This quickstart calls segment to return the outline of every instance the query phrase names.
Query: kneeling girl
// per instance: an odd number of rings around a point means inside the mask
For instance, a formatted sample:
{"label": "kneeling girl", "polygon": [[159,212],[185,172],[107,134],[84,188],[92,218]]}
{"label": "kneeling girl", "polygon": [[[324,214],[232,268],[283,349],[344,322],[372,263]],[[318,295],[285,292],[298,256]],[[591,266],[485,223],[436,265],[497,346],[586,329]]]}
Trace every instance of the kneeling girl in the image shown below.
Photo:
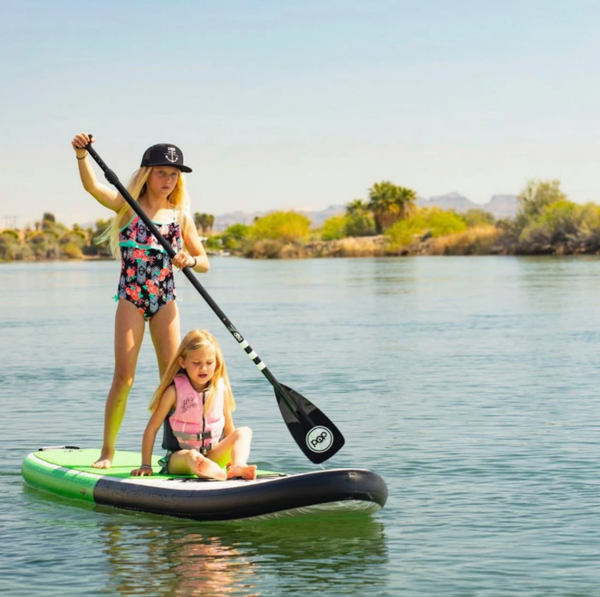
{"label": "kneeling girl", "polygon": [[168,453],[160,462],[163,474],[189,475],[220,480],[237,477],[248,479],[256,479],[256,466],[247,464],[253,432],[247,426],[235,429],[232,417],[235,404],[221,348],[213,335],[203,330],[192,330],[183,339],[174,358],[169,365],[151,401],[150,408],[152,415],[146,427],[143,437],[141,467],[130,472],[134,476],[152,475],[151,459],[157,432],[162,424],[164,429],[162,446]]}

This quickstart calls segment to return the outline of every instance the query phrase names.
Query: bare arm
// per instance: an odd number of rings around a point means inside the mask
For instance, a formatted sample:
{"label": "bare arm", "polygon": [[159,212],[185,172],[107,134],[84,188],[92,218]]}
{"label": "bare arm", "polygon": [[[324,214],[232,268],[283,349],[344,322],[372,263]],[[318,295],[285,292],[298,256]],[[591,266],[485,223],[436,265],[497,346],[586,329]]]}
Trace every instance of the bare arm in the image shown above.
{"label": "bare arm", "polygon": [[[173,385],[167,388],[162,397],[158,407],[151,417],[147,425],[143,435],[142,446],[142,464],[152,464],[152,457],[153,449],[157,433],[170,411],[174,408],[176,400],[176,391]],[[141,467],[131,471],[131,476],[141,476],[152,475],[152,468]]]}
{"label": "bare arm", "polygon": [[233,420],[232,414],[230,408],[226,404],[224,411],[225,419],[225,423],[224,427],[223,438],[228,436],[235,431],[235,426]]}
{"label": "bare arm", "polygon": [[193,269],[197,272],[202,273],[208,272],[210,268],[210,264],[203,245],[198,234],[196,227],[191,217],[186,214],[184,221],[183,237],[186,248],[192,257],[196,259],[196,265]]}
{"label": "bare arm", "polygon": [[79,133],[72,139],[72,146],[76,153],[77,160],[80,177],[85,190],[89,193],[100,203],[104,206],[118,213],[125,201],[116,190],[99,183],[92,168],[88,157],[88,153],[84,148],[89,143],[90,139],[88,135],[84,133]]}

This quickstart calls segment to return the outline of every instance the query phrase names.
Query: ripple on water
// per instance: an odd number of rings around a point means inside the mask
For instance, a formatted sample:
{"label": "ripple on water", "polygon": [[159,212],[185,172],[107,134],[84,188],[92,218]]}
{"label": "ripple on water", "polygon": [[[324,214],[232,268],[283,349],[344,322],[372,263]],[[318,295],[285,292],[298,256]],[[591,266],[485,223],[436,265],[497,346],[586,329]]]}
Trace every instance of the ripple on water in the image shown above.
{"label": "ripple on water", "polygon": [[[380,473],[389,485],[388,505],[376,516],[361,519],[254,523],[201,524],[70,503],[23,486],[19,467],[26,454],[41,445],[72,444],[95,448],[101,439],[104,401],[112,377],[113,296],[118,263],[0,268],[0,287],[15,289],[4,305],[0,323],[0,420],[5,422],[1,438],[3,459],[0,474],[0,592],[9,595],[125,595],[244,595],[318,594],[323,595],[594,595],[600,582],[597,522],[600,514],[598,448],[600,313],[593,299],[600,289],[600,260],[427,258],[258,262],[216,259],[204,284],[276,375],[320,407],[343,431],[347,445],[326,467],[366,467]],[[184,280],[178,277],[182,328],[208,327],[223,344],[238,406],[234,420],[254,428],[252,459],[264,468],[297,472],[316,469],[302,457],[281,420],[272,389]],[[147,334],[119,442],[121,448],[138,450],[148,417],[147,404],[158,379],[151,340]]]}

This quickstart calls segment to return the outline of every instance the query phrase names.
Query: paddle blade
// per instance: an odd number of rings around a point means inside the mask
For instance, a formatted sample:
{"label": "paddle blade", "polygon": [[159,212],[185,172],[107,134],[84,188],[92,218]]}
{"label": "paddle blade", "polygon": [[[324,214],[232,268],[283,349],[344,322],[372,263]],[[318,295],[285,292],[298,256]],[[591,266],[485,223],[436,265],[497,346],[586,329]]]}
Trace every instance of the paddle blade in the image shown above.
{"label": "paddle blade", "polygon": [[344,437],[328,417],[306,398],[294,390],[282,384],[275,387],[275,395],[284,420],[293,438],[308,459],[317,464],[328,460],[342,448],[345,442]]}

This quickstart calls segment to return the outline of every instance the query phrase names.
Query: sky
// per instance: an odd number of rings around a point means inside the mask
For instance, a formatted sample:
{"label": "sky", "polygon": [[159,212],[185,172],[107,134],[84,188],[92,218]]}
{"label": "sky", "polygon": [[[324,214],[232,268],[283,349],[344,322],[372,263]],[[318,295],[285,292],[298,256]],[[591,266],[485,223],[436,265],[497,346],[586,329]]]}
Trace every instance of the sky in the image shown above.
{"label": "sky", "polygon": [[571,201],[600,203],[598,176],[600,125],[600,0],[201,0],[52,0],[0,0],[0,226],[30,224],[49,211],[65,224],[86,224],[112,215],[81,188],[70,140],[79,131],[94,133],[96,151],[126,183],[149,145],[166,142],[178,145],[194,172],[186,176],[193,210],[217,215],[236,210],[249,212],[282,209],[318,210],[367,196],[372,183],[385,180],[414,189],[423,198],[455,191],[482,205],[495,194],[518,194],[530,179],[559,179]]}

